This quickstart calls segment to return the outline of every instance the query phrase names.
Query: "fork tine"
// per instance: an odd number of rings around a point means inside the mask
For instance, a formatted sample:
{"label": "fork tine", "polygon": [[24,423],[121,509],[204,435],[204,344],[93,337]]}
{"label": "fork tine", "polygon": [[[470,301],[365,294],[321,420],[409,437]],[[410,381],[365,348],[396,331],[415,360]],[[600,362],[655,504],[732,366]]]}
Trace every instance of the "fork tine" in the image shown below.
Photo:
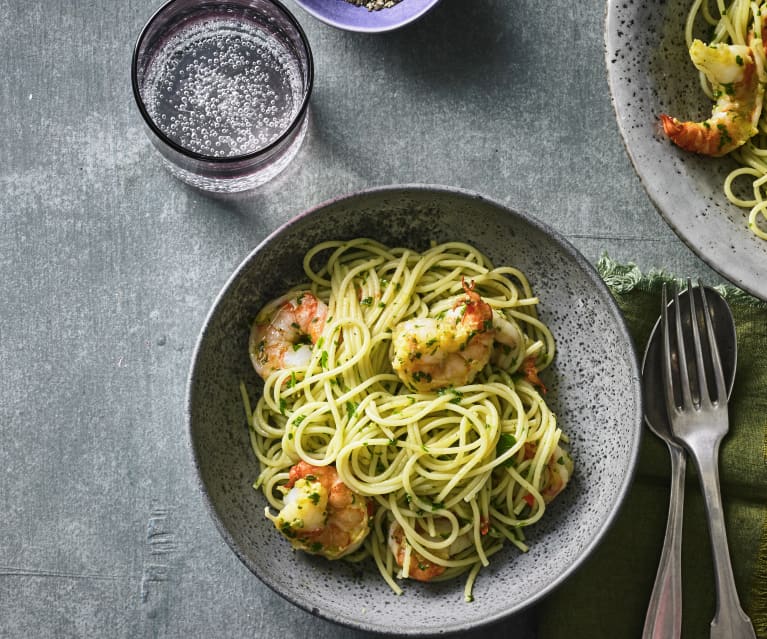
{"label": "fork tine", "polygon": [[[674,296],[677,354],[680,377],[682,407],[691,406],[693,402],[691,394],[687,360],[684,338],[681,307],[678,290],[675,290]],[[692,294],[688,290],[688,297]]]}
{"label": "fork tine", "polygon": [[[695,290],[689,277],[687,281],[693,340],[694,351],[698,383],[699,400],[701,406],[711,406],[711,400],[708,390],[708,386],[700,333],[698,322],[698,312],[695,300]],[[705,294],[702,289],[699,289],[702,297],[705,298]],[[704,316],[706,312],[704,308]]]}
{"label": "fork tine", "polygon": [[727,395],[721,358],[719,353],[707,300],[705,291],[698,280],[698,287],[700,288],[702,299],[704,322],[706,329],[707,338],[712,358],[712,366],[716,388],[716,402],[723,402],[727,400]]}
{"label": "fork tine", "polygon": [[672,416],[677,412],[677,408],[674,393],[673,375],[671,361],[670,333],[667,287],[664,282],[662,289],[662,303],[661,322],[663,343],[662,372],[665,399],[666,403],[667,414],[670,421]]}

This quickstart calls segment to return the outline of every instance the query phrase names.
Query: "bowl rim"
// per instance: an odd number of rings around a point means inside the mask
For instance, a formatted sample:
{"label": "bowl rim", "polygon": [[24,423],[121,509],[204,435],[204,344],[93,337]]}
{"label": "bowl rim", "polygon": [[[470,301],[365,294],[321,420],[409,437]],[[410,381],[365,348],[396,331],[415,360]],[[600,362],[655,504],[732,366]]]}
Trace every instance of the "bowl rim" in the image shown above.
{"label": "bowl rim", "polygon": [[468,200],[475,199],[505,211],[552,238],[577,264],[606,301],[606,306],[623,343],[627,346],[630,356],[631,375],[627,383],[636,407],[627,469],[622,482],[616,491],[617,498],[601,527],[571,564],[555,579],[513,607],[478,620],[453,624],[440,630],[439,635],[478,630],[518,614],[547,597],[575,573],[600,544],[625,504],[627,495],[634,481],[644,429],[644,403],[641,386],[640,366],[636,347],[625,319],[607,284],[603,281],[596,269],[564,236],[544,222],[476,192],[458,187],[414,183],[372,187],[336,196],[309,208],[278,226],[253,248],[233,271],[215,297],[204,319],[193,350],[187,377],[185,403],[186,445],[194,470],[195,482],[210,517],[228,547],[248,570],[275,593],[292,604],[316,617],[351,629],[391,636],[423,637],[434,635],[434,631],[395,631],[358,619],[339,619],[281,589],[267,576],[260,574],[241,550],[219,516],[203,481],[197,454],[191,419],[196,366],[206,336],[219,305],[254,257],[273,239],[295,224],[325,208],[344,202],[381,194],[400,195],[404,192],[453,196]]}
{"label": "bowl rim", "polygon": [[[426,4],[419,10],[412,14],[408,15],[398,22],[390,24],[378,25],[359,25],[334,19],[315,9],[303,0],[295,0],[295,3],[306,12],[318,20],[328,25],[341,30],[360,33],[383,33],[392,31],[406,26],[420,19],[435,7],[442,0],[428,0]],[[364,7],[355,7],[355,8],[367,11]]]}

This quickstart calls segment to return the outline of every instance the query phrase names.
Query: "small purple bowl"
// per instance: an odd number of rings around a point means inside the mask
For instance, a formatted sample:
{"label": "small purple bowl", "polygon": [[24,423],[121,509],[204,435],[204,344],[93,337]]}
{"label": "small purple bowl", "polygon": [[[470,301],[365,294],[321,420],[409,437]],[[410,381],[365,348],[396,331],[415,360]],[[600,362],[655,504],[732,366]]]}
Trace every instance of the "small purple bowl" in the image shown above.
{"label": "small purple bowl", "polygon": [[337,28],[350,31],[372,33],[390,31],[406,25],[420,18],[438,4],[439,0],[402,0],[392,7],[378,10],[369,10],[364,6],[358,6],[346,0],[296,0],[297,4],[316,18],[327,24]]}

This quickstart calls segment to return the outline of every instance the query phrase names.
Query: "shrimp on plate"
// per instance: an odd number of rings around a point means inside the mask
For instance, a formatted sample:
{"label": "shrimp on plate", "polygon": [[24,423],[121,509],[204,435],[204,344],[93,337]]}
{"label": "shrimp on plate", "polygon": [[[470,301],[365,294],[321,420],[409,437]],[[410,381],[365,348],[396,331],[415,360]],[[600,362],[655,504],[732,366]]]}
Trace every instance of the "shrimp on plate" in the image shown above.
{"label": "shrimp on plate", "polygon": [[[401,525],[395,519],[389,527],[388,544],[398,566],[402,569],[401,576],[424,582],[430,581],[442,575],[447,567],[426,558],[412,547],[406,537],[405,532]],[[436,556],[446,560],[454,556],[472,544],[471,534],[465,533],[460,535],[447,547],[433,549],[432,553]],[[438,542],[443,539],[443,535],[447,536],[449,529],[449,522],[443,519],[435,521],[435,527],[438,536],[434,537],[419,531],[428,540]]]}
{"label": "shrimp on plate", "polygon": [[393,329],[391,353],[392,366],[402,381],[417,391],[426,392],[449,386],[458,386],[471,383],[476,375],[489,362],[496,340],[515,346],[522,337],[512,323],[494,316],[491,306],[481,298],[471,285],[462,280],[465,296],[457,298],[451,309],[439,318],[415,318],[400,323]]}
{"label": "shrimp on plate", "polygon": [[715,157],[723,156],[741,146],[757,133],[757,125],[762,111],[765,79],[755,60],[756,53],[749,46],[721,43],[708,45],[697,39],[692,42],[689,52],[694,65],[704,73],[710,84],[716,101],[710,118],[702,122],[684,122],[663,113],[660,117],[665,134],[678,146],[688,151]]}
{"label": "shrimp on plate", "polygon": [[249,352],[252,363],[257,373],[264,379],[268,378],[270,373],[287,368],[307,366],[311,358],[313,345],[316,344],[324,328],[328,310],[327,305],[310,292],[304,290],[286,301],[278,300],[267,306],[259,315],[251,330],[249,345]]}
{"label": "shrimp on plate", "polygon": [[[543,478],[541,484],[541,493],[544,503],[548,504],[559,494],[561,493],[570,481],[574,467],[573,461],[569,453],[558,445],[557,445],[550,456],[548,461],[544,469]],[[525,444],[525,459],[532,459],[536,453],[536,444],[532,443]],[[533,499],[529,495],[527,501],[531,506],[533,503]]]}
{"label": "shrimp on plate", "polygon": [[294,548],[331,559],[338,559],[358,549],[370,531],[371,504],[367,498],[352,491],[340,478],[334,466],[314,466],[301,460],[289,470],[289,482],[281,489],[285,492],[283,508],[275,516],[266,508],[266,516],[289,541]]}

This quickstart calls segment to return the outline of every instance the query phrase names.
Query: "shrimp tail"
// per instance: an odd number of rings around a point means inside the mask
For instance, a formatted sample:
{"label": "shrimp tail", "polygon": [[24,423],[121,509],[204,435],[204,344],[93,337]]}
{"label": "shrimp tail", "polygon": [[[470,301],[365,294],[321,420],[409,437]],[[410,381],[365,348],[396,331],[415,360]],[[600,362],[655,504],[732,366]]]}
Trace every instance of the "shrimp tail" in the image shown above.
{"label": "shrimp tail", "polygon": [[481,302],[481,296],[475,290],[475,283],[473,279],[469,284],[466,283],[465,276],[462,275],[461,279],[461,283],[462,287],[468,298],[466,303],[477,303]]}
{"label": "shrimp tail", "polygon": [[471,325],[473,329],[484,331],[489,330],[492,326],[491,322],[492,316],[492,309],[489,304],[483,301],[480,295],[475,289],[475,283],[473,279],[468,285],[463,275],[461,281],[462,287],[466,295],[465,299],[457,299],[454,305],[455,309],[465,304],[466,310],[462,321],[466,324]]}
{"label": "shrimp tail", "polygon": [[713,157],[719,157],[738,147],[742,142],[736,146],[732,146],[732,139],[725,125],[720,123],[717,128],[712,128],[707,122],[684,122],[662,113],[660,117],[664,132],[669,139],[683,150]]}

